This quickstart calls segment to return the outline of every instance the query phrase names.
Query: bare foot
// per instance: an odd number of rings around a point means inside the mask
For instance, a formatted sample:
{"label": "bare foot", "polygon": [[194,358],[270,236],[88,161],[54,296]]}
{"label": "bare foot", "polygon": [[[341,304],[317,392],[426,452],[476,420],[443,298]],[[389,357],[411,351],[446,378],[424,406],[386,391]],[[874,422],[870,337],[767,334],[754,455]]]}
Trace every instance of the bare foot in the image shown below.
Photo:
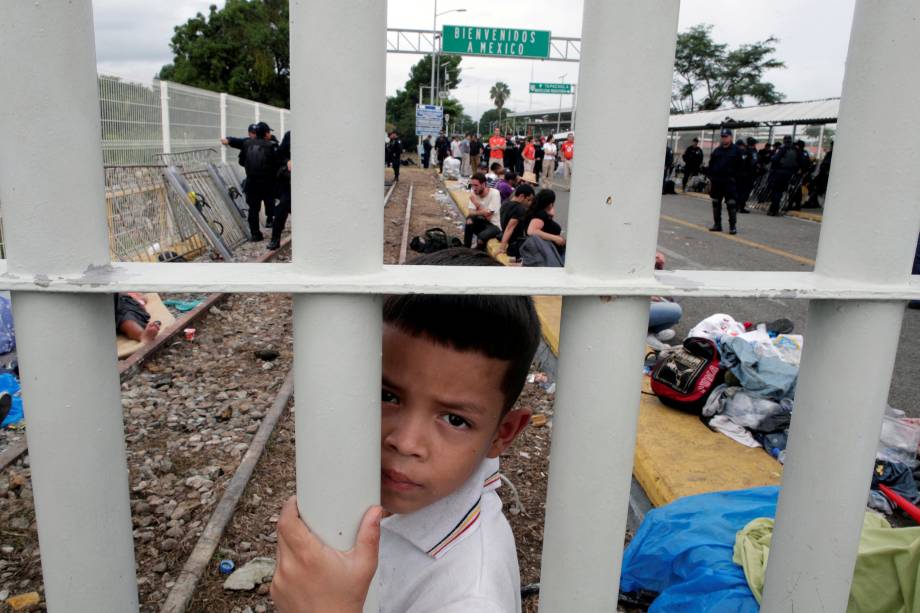
{"label": "bare foot", "polygon": [[160,330],[161,322],[157,321],[152,321],[147,324],[141,336],[140,341],[142,343],[147,343],[153,341],[157,336]]}

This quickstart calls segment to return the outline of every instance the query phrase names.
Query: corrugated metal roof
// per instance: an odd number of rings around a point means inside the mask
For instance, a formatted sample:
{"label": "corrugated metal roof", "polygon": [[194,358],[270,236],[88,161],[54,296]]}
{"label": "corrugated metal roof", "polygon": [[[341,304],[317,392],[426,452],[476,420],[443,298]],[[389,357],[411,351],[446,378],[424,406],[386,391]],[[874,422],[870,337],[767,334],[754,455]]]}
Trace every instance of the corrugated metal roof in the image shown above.
{"label": "corrugated metal roof", "polygon": [[669,129],[688,129],[710,127],[717,127],[724,124],[759,124],[763,125],[778,124],[836,123],[839,109],[839,98],[801,102],[796,102],[710,111],[670,115]]}
{"label": "corrugated metal roof", "polygon": [[[669,129],[696,129],[717,127],[725,124],[760,125],[781,124],[834,123],[837,119],[839,108],[839,97],[819,100],[737,108],[670,115]],[[558,109],[532,111],[509,114],[509,117],[524,117],[547,116],[555,117],[559,113]],[[561,109],[565,116],[571,112],[571,107]]]}

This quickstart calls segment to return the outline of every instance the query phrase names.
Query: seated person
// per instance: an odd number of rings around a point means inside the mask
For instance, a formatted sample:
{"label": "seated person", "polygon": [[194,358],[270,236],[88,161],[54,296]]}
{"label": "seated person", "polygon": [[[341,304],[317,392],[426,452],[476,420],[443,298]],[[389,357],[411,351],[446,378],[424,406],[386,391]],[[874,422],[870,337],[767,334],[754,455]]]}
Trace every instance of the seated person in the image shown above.
{"label": "seated person", "polygon": [[503,202],[509,199],[512,195],[515,188],[520,182],[520,180],[514,171],[505,171],[503,176],[499,178],[494,187],[498,190],[501,196],[501,201]]}
{"label": "seated person", "polygon": [[488,241],[500,235],[500,210],[501,202],[499,192],[495,189],[488,186],[485,175],[477,173],[471,177],[470,184],[471,190],[470,201],[464,234],[464,247],[472,247],[472,236],[477,236],[477,249],[483,249]]}
{"label": "seated person", "polygon": [[115,307],[116,331],[131,339],[143,343],[147,343],[155,339],[159,332],[161,325],[161,321],[150,321],[150,316],[145,307],[146,300],[143,294],[132,292],[114,295]]}
{"label": "seated person", "polygon": [[500,163],[492,163],[486,175],[487,183],[490,188],[494,188],[498,182],[503,178],[505,170]]}
{"label": "seated person", "polygon": [[526,231],[527,237],[535,236],[554,244],[560,255],[564,256],[566,240],[562,233],[562,228],[554,219],[556,194],[552,189],[542,189],[536,196],[525,217]]}
{"label": "seated person", "polygon": [[[530,421],[530,409],[514,407],[540,339],[540,325],[530,296],[445,295],[409,295],[388,296],[384,304],[380,507],[371,507],[362,520],[353,550],[341,552],[324,545],[301,521],[293,496],[284,504],[278,524],[278,562],[270,592],[279,613],[315,612],[359,613],[375,572],[381,612],[513,612],[521,610],[519,569],[514,539],[495,490],[499,485],[498,458]],[[456,248],[418,257],[412,264],[476,266],[499,266],[488,254]]]}
{"label": "seated person", "polygon": [[[682,307],[672,300],[664,297],[652,296],[651,299],[647,341],[649,345],[656,346],[654,340],[665,342],[669,341],[676,336],[676,332],[672,329],[680,320],[682,316]],[[655,270],[664,270],[665,256],[660,252],[656,252],[655,265]]]}
{"label": "seated person", "polygon": [[502,230],[501,244],[499,248],[499,253],[507,253],[508,256],[516,258],[520,257],[519,247],[525,238],[525,230],[524,219],[529,208],[533,202],[535,194],[533,188],[527,184],[519,184],[515,190],[511,198],[502,203],[500,211],[500,218]]}

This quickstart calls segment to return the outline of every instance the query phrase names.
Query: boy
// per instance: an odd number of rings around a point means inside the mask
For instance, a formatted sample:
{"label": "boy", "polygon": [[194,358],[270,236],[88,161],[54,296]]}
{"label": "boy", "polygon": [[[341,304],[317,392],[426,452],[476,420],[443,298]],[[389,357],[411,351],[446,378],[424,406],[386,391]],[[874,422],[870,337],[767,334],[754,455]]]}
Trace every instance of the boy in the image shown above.
{"label": "boy", "polygon": [[[272,586],[273,601],[280,612],[359,613],[371,581],[377,571],[381,612],[403,613],[500,613],[520,612],[519,571],[513,537],[495,490],[499,484],[497,459],[529,422],[529,409],[512,408],[521,390],[539,340],[539,323],[530,297],[405,295],[388,297],[384,305],[381,468],[381,502],[385,520],[376,506],[366,513],[358,532],[355,548],[343,553],[324,546],[300,521],[293,497],[285,505],[278,524],[278,564]],[[451,249],[420,257],[412,264],[478,266],[500,265],[486,254],[465,249]]]}

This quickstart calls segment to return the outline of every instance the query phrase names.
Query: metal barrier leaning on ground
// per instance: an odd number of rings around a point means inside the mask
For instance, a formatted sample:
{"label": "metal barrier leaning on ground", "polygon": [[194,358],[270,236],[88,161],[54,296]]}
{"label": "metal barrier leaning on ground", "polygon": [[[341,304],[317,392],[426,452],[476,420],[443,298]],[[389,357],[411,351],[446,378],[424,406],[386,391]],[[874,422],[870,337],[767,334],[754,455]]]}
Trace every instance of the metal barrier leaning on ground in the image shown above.
{"label": "metal barrier leaning on ground", "polygon": [[[679,1],[585,0],[583,32],[580,167],[572,186],[568,269],[441,269],[381,266],[382,224],[377,150],[350,147],[383,128],[386,5],[375,0],[292,0],[292,32],[323,22],[323,28],[292,39],[292,99],[295,117],[325,116],[315,138],[331,145],[321,161],[294,175],[293,191],[302,213],[293,220],[294,256],[292,265],[109,263],[105,230],[91,6],[89,0],[68,3],[3,3],[0,21],[0,81],[20,84],[0,94],[0,130],[12,140],[28,139],[30,126],[43,125],[59,146],[46,150],[0,149],[0,191],[9,237],[9,261],[0,264],[0,288],[13,290],[44,580],[50,611],[134,611],[138,610],[127,478],[110,293],[123,290],[293,292],[294,306],[298,502],[309,525],[332,547],[350,548],[361,515],[379,496],[380,294],[410,293],[564,294],[558,392],[548,495],[540,609],[545,612],[615,610],[638,406],[642,349],[649,295],[811,298],[805,351],[763,604],[763,611],[843,611],[846,605],[874,454],[906,299],[920,297],[920,284],[908,278],[920,217],[914,196],[920,189],[911,154],[888,159],[872,129],[879,113],[902,128],[911,153],[920,148],[920,126],[912,121],[920,83],[911,51],[920,33],[920,6],[913,0],[857,0],[846,75],[827,210],[814,273],[679,271],[655,274],[651,269],[660,203],[660,141],[649,134],[665,133]],[[334,186],[349,184],[348,208],[321,205],[341,196]],[[604,144],[616,138],[636,145],[612,156]],[[324,91],[332,90],[354,104],[329,107]],[[308,159],[307,141],[297,141],[292,157]],[[360,45],[338,46],[340,32],[347,30]],[[630,83],[629,95],[612,95],[616,83]],[[18,66],[31,65],[32,79],[19,79]],[[365,610],[377,610],[373,592]],[[66,92],[72,104],[55,104]]]}

